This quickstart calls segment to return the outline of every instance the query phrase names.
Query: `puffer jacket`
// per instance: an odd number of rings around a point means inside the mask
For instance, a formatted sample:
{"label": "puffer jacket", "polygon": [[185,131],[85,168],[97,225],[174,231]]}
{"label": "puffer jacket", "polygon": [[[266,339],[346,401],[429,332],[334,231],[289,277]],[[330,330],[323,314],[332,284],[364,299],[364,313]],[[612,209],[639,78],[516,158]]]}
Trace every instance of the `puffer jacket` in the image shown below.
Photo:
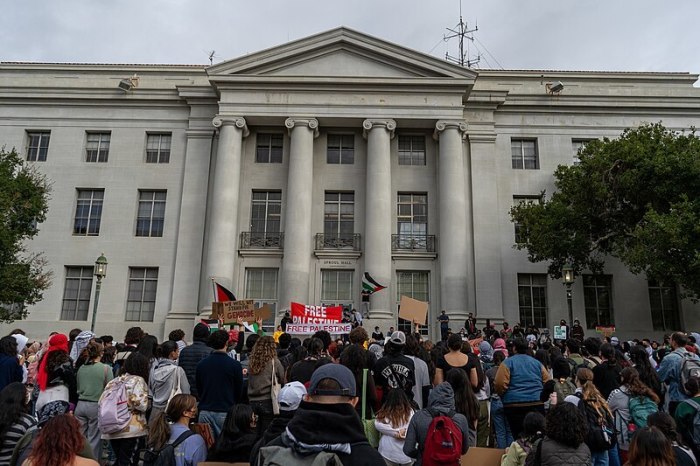
{"label": "puffer jacket", "polygon": [[[581,443],[578,448],[574,448],[567,446],[545,436],[541,443],[541,466],[590,466],[591,462],[591,453],[588,447],[585,443]],[[536,455],[536,448],[533,448],[529,454]]]}
{"label": "puffer jacket", "polygon": [[192,345],[186,347],[180,352],[178,361],[179,365],[184,371],[187,377],[191,392],[192,395],[198,397],[196,386],[196,369],[199,362],[207,357],[214,350],[202,341],[194,341]]}

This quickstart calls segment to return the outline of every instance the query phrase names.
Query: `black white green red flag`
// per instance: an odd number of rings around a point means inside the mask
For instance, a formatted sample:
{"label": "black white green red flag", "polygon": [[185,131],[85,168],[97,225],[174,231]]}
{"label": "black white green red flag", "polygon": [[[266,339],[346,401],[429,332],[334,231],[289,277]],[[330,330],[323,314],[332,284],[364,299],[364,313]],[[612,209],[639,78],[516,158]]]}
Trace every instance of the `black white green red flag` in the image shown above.
{"label": "black white green red flag", "polygon": [[362,288],[362,293],[366,295],[370,295],[376,292],[386,288],[386,286],[384,286],[375,281],[369,274],[368,272],[364,272],[362,283],[363,290]]}

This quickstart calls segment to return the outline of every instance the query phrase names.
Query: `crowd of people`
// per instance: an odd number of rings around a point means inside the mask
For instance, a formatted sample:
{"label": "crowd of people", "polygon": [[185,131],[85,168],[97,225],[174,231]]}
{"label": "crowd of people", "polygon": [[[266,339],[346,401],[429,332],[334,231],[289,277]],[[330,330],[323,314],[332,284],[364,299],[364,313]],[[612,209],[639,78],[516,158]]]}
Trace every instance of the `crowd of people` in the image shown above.
{"label": "crowd of people", "polygon": [[272,335],[248,332],[242,320],[229,331],[212,329],[204,322],[194,325],[192,343],[184,342],[185,331],[175,329],[163,342],[135,327],[128,330],[122,342],[76,329],[67,334],[52,333],[45,342],[31,341],[20,328],[0,340],[0,465],[35,466],[172,464],[179,466],[193,466],[205,460],[257,464],[324,464],[363,465],[457,465],[471,446],[503,449],[502,466],[546,465],[639,466],[697,466],[700,442],[700,335],[676,332],[659,342],[645,339],[621,342],[615,337],[587,337],[578,322],[566,330],[567,339],[555,340],[531,326],[496,329],[491,323],[479,331],[471,314],[459,332],[451,332],[447,316],[440,315],[441,341],[425,340],[417,324],[412,332],[374,330],[370,335],[359,321],[348,335],[334,337],[324,330],[303,338],[285,333],[282,326]]}

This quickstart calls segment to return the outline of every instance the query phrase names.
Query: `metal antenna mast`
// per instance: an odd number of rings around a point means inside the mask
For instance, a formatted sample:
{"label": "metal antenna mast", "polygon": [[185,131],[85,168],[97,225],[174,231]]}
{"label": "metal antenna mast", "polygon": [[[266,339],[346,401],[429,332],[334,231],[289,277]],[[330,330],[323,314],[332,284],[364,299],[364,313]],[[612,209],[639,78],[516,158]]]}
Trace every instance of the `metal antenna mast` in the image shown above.
{"label": "metal antenna mast", "polygon": [[464,67],[471,67],[479,63],[481,58],[479,53],[475,59],[469,59],[469,52],[468,47],[465,51],[465,39],[472,42],[475,40],[472,33],[478,31],[478,23],[473,30],[468,29],[467,23],[464,22],[462,16],[462,6],[460,0],[460,16],[459,23],[453,28],[446,28],[450,34],[445,34],[442,39],[446,42],[456,37],[459,39],[459,56],[455,57],[446,52],[445,59],[458,64]]}

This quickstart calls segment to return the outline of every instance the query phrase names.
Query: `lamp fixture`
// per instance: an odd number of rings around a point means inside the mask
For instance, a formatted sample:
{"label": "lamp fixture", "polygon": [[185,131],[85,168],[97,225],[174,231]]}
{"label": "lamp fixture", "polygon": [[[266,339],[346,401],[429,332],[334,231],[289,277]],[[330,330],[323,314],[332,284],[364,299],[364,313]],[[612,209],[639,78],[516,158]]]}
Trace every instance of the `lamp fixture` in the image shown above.
{"label": "lamp fixture", "polygon": [[117,87],[125,92],[131,91],[134,88],[138,87],[139,81],[139,77],[135,74],[130,78],[120,80]]}
{"label": "lamp fixture", "polygon": [[549,82],[545,84],[545,86],[546,90],[549,95],[558,95],[563,91],[564,87],[563,83],[561,81],[557,81],[555,82]]}

